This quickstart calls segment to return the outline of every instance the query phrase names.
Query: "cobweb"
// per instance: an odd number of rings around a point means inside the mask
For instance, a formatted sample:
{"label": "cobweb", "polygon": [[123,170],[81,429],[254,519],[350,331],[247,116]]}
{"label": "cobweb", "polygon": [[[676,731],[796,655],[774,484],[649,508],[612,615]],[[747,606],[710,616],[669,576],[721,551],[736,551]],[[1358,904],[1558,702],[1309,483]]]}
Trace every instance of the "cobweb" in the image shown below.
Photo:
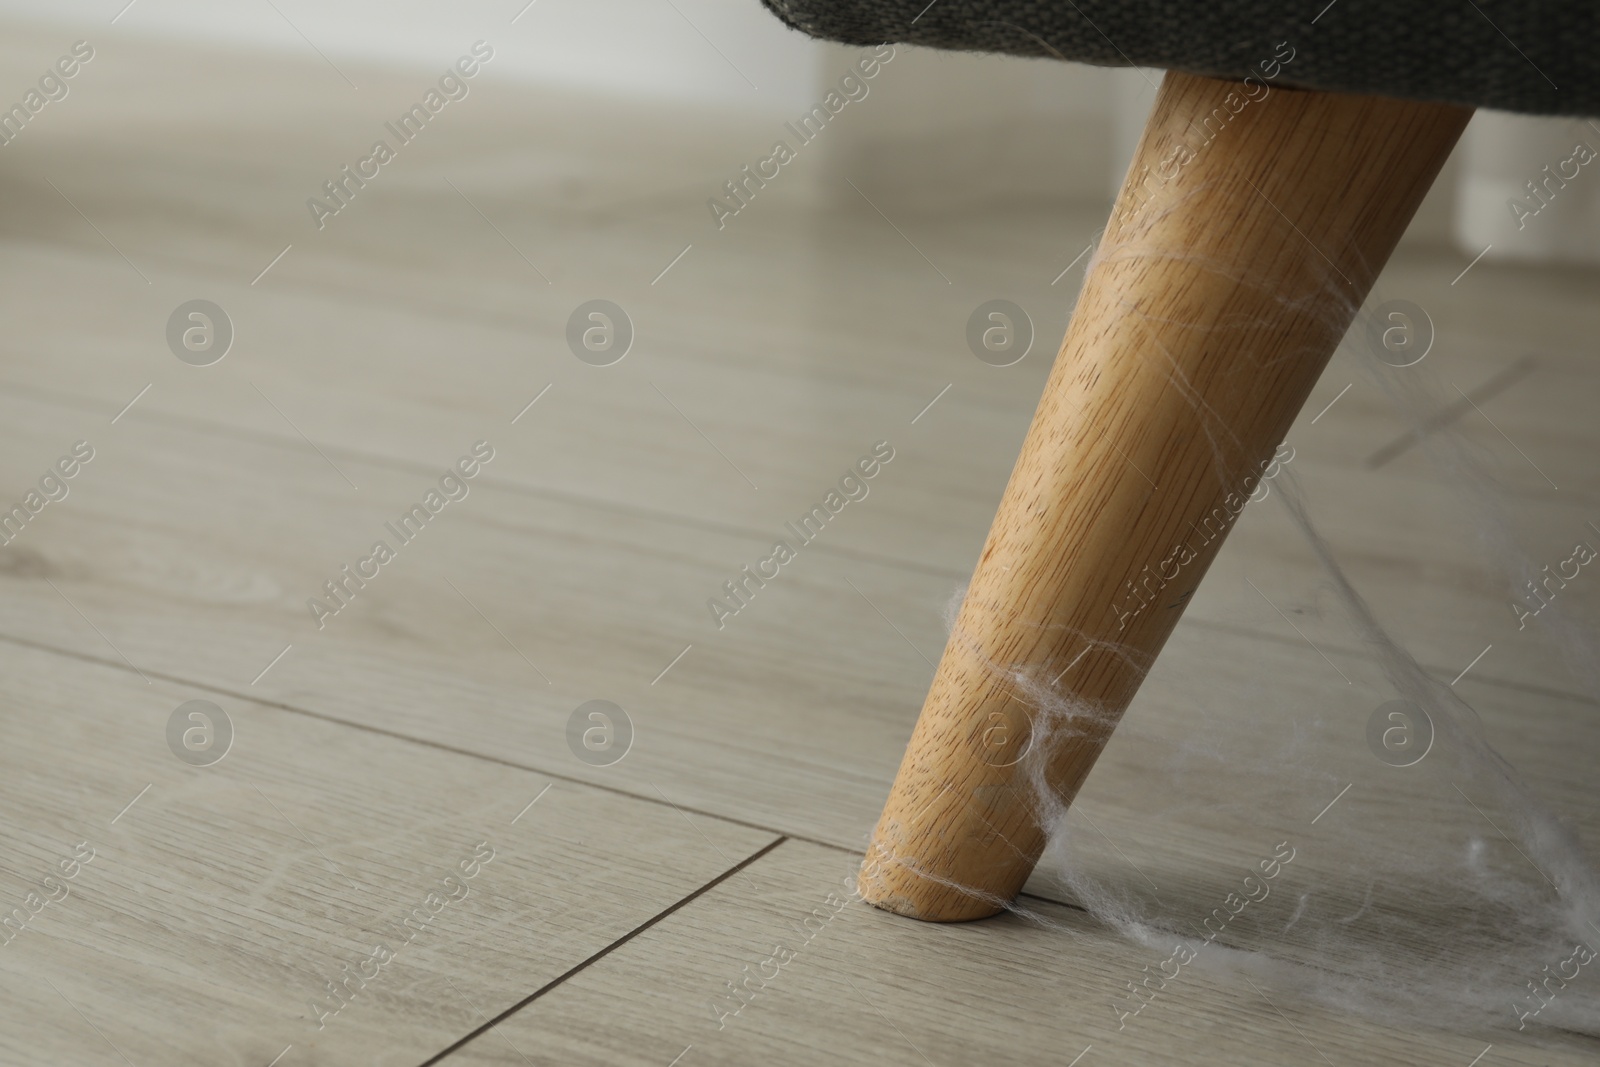
{"label": "cobweb", "polygon": [[[1186,694],[1195,717],[1145,720],[1139,698],[1120,724],[1034,669],[996,664],[1031,707],[1034,742],[1021,765],[1051,839],[1030,888],[1040,895],[1081,905],[1098,923],[1149,949],[1150,966],[1107,993],[1106,1019],[1121,1028],[1161,998],[1189,967],[1222,969],[1249,979],[1268,994],[1285,993],[1386,1023],[1487,1033],[1522,1030],[1528,1038],[1600,1034],[1600,879],[1573,826],[1493,745],[1481,719],[1454,684],[1429,671],[1391,634],[1321,534],[1298,476],[1288,467],[1271,484],[1275,505],[1303,540],[1320,568],[1322,589],[1343,626],[1344,646],[1363,649],[1362,695],[1328,707],[1298,707],[1267,723],[1247,714],[1207,713],[1208,704],[1272,692],[1272,678],[1245,679]],[[1524,548],[1513,495],[1492,476],[1490,457],[1457,428],[1438,428],[1437,413],[1454,398],[1426,368],[1395,369],[1361,360],[1469,516],[1481,553],[1509,601],[1536,604],[1529,587],[1550,577]],[[1577,597],[1567,597],[1526,622],[1558,651],[1569,677],[1549,682],[1589,719],[1600,691],[1594,627]],[[1083,794],[1069,809],[1043,775],[1055,743],[1104,733],[1117,732]],[[1144,823],[1163,826],[1143,839],[1191,835],[1195,847],[1136,865],[1113,841]],[[1058,926],[1028,895],[1006,906],[1032,921]],[[1530,723],[1549,710],[1530,688],[1514,698]],[[1179,679],[1159,677],[1174,652],[1168,649],[1144,686],[1182,687]],[[1207,637],[1179,626],[1193,653],[1204,655]],[[1112,788],[1095,788],[1108,762],[1120,765]],[[1116,827],[1104,825],[1111,807],[1134,812]],[[1141,783],[1137,797],[1125,796],[1129,779]],[[954,628],[959,592],[946,615]]]}

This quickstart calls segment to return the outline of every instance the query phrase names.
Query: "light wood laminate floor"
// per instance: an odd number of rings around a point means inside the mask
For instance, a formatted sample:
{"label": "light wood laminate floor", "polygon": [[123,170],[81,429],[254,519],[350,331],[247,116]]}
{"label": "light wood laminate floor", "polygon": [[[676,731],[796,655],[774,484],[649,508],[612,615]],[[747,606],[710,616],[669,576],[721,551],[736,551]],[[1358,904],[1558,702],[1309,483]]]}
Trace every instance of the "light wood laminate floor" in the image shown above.
{"label": "light wood laminate floor", "polygon": [[[0,1062],[20,1064],[888,1064],[1592,1064],[1600,1038],[1551,1028],[1378,1023],[1206,971],[1123,1031],[1107,1003],[1152,957],[1091,917],[1047,869],[1030,884],[1029,904],[1051,920],[925,926],[839,900],[882,803],[943,642],[942,611],[969,574],[1066,321],[1082,266],[1055,280],[1101,224],[1095,210],[994,205],[938,214],[841,206],[775,187],[719,233],[703,208],[728,162],[770,139],[767,123],[518,87],[491,72],[319,232],[304,204],[425,83],[417,72],[361,69],[361,94],[329,94],[318,63],[129,41],[103,48],[77,85],[1,154],[0,298],[6,314],[0,396],[0,501],[18,500],[80,440],[94,455],[0,552],[0,904],[32,916],[0,946]],[[1445,833],[1481,818],[1439,775],[1396,776],[1366,749],[1366,717],[1392,693],[1285,513],[1265,503],[1249,507],[1079,801],[1106,843],[1080,855],[1098,877],[1204,915],[1245,864],[1282,839],[1306,844],[1299,877],[1360,904],[1360,882],[1315,845],[1348,848],[1350,824]],[[1476,707],[1490,739],[1585,844],[1596,845],[1597,708],[1547,635],[1518,628],[1450,481],[1408,434],[1353,334],[1290,435],[1293,472],[1354,582],[1419,661]],[[1443,251],[1403,254],[1376,292],[1427,307],[1439,336],[1415,375],[1451,406],[1444,415],[1501,483],[1514,525],[1555,561],[1600,518],[1600,279],[1593,271],[1499,267]],[[1202,795],[1171,796],[1156,753],[1201,729],[1273,745],[1303,734],[1334,756],[1264,804],[1247,753]],[[894,451],[869,487],[720,629],[706,604],[879,441]],[[996,369],[966,351],[966,317],[995,295],[1027,308],[1038,338],[1024,361]],[[636,334],[625,359],[597,368],[568,351],[568,316],[592,298],[622,305]],[[221,362],[193,367],[168,350],[168,316],[194,298],[220,304],[237,334]],[[232,724],[228,754],[206,767],[183,762],[168,742],[175,708],[212,701]],[[594,699],[624,708],[634,736],[619,763],[584,762],[569,742],[575,709]],[[727,988],[820,907],[829,914],[738,1016],[718,1019]],[[407,543],[388,532],[480,440],[494,457]],[[320,622],[306,606],[382,538],[396,554]],[[19,25],[0,37],[6,69],[31,70],[58,50],[58,32]],[[1281,898],[1236,936],[1240,947],[1269,948],[1291,905]],[[1570,605],[1600,603],[1598,582],[1571,590]]]}

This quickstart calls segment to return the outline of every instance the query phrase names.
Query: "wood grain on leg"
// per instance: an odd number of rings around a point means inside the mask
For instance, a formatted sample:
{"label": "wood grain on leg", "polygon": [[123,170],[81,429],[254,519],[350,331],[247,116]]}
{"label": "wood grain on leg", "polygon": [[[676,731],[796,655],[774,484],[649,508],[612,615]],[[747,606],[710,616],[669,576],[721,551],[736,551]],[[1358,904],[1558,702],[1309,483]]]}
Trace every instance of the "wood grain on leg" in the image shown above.
{"label": "wood grain on leg", "polygon": [[[994,914],[1020,890],[1047,836],[1024,768],[1038,762],[1057,800],[1070,802],[1131,698],[1461,132],[1471,111],[1445,105],[1242,85],[1174,73],[1167,77],[1104,236],[863,866],[860,884],[866,900],[891,911],[928,920],[959,921]],[[1048,687],[1085,713],[1074,729],[1035,737],[1038,701],[1029,685]]]}

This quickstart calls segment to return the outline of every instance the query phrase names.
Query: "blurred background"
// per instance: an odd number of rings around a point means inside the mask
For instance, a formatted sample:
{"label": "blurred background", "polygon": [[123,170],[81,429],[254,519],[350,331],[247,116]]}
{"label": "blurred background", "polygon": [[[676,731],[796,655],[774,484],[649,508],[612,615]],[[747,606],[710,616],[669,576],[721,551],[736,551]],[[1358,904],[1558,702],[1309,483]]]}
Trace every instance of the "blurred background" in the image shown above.
{"label": "blurred background", "polygon": [[[52,3],[0,0],[0,15],[79,32],[221,46],[360,64],[436,64],[463,35],[482,36],[497,48],[493,77],[669,107],[677,122],[695,126],[725,116],[759,117],[779,125],[813,106],[847,68],[854,51],[792,33],[753,0],[609,0],[579,3],[559,0],[469,0],[451,4],[355,0],[332,5],[283,0],[221,6],[197,0],[79,0]],[[1004,198],[1108,204],[1124,172],[1160,78],[1160,71],[1097,69],[1078,64],[905,49],[890,77],[870,87],[876,101],[831,132],[786,196],[839,197],[837,175],[848,172],[866,192],[893,189],[906,205],[937,207]],[[1506,201],[1519,197],[1531,205],[1527,183],[1569,156],[1576,141],[1600,145],[1596,123],[1483,113],[1475,119],[1407,240],[1452,244],[1474,256],[1491,245],[1485,260],[1600,262],[1600,183],[1585,172],[1520,228]]]}

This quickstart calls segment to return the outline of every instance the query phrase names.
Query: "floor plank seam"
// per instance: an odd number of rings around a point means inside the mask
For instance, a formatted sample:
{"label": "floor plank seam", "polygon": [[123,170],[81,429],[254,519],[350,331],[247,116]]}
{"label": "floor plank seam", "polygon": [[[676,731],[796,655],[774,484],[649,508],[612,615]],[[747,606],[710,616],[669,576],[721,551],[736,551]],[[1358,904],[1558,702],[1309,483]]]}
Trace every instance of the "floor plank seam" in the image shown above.
{"label": "floor plank seam", "polygon": [[[229,696],[329,724],[353,729],[379,736],[543,776],[554,780],[607,792],[627,799],[646,802],[659,807],[667,806],[657,798],[514,762],[503,758],[458,748],[369,725],[349,721],[268,698],[238,693],[221,687],[154,671],[153,676],[174,683]],[[865,849],[858,849],[680,804],[672,806],[678,810],[798,842],[853,856],[865,856]],[[75,651],[65,650],[0,632],[0,641],[46,653],[131,673],[127,665]],[[1081,904],[1025,891],[1018,896],[1086,912]]]}
{"label": "floor plank seam", "polygon": [[[656,797],[513,761],[505,758],[468,750],[303,708],[266,697],[242,693],[219,686],[152,670],[147,675],[169,682],[306,717],[329,724],[494,764],[661,807],[670,806]],[[676,803],[673,809],[753,830],[849,854],[858,854],[856,850],[830,842]],[[66,650],[0,632],[0,641],[46,653],[131,673],[127,665],[73,650]]]}
{"label": "floor plank seam", "polygon": [[679,900],[537,989],[521,1000],[421,1063],[417,1067],[430,1067],[460,1049],[563,983],[763,858],[790,839],[785,835],[778,838]]}

